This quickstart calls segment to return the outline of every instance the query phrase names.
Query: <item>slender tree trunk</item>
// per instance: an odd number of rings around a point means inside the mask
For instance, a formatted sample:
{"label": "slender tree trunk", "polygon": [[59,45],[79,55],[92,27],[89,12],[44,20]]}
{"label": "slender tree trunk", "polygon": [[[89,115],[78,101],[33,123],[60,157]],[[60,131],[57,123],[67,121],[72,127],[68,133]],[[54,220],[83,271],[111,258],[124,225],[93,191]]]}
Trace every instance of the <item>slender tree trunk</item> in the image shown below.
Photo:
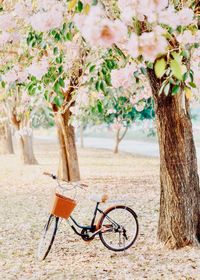
{"label": "slender tree trunk", "polygon": [[115,143],[114,152],[116,155],[119,151],[119,145],[121,141],[122,141],[126,134],[128,130],[128,127],[125,127],[125,129],[121,136],[120,137],[121,128],[117,129],[115,137]]}
{"label": "slender tree trunk", "polygon": [[68,111],[63,114],[58,114],[60,113],[55,114],[55,119],[57,127],[58,138],[59,142],[59,161],[58,176],[63,179],[70,181],[79,181],[80,179],[79,163],[78,162],[77,150],[75,140],[75,135],[73,126],[69,123],[69,119],[70,115],[69,111]]}
{"label": "slender tree trunk", "polygon": [[33,136],[31,132],[31,135],[20,135],[19,141],[20,147],[20,155],[22,160],[24,164],[31,165],[33,165],[38,164],[38,163],[35,157],[33,149]]}
{"label": "slender tree trunk", "polygon": [[[38,163],[35,157],[33,147],[33,135],[32,131],[27,131],[27,133],[25,135],[23,132],[21,136],[21,133],[20,133],[23,127],[23,125],[22,121],[18,120],[15,114],[12,114],[11,116],[11,120],[16,129],[19,133],[19,140],[20,152],[20,156],[22,160],[23,163],[29,165],[33,165],[38,164]],[[27,122],[25,122],[26,124],[27,127]]]}
{"label": "slender tree trunk", "polygon": [[196,152],[193,138],[192,127],[189,111],[189,103],[181,93],[175,96],[165,96],[164,94],[158,95],[161,84],[160,80],[156,78],[153,70],[149,70],[149,77],[155,103],[155,111],[157,119],[157,127],[160,151],[160,181],[161,185],[160,208],[160,213],[158,231],[158,238],[170,248],[180,248],[188,245],[192,245],[196,244],[199,238],[200,198],[199,181],[197,163]]}
{"label": "slender tree trunk", "polygon": [[117,154],[119,151],[120,137],[120,130],[122,129],[117,129],[116,132],[115,137],[115,141],[114,154]]}
{"label": "slender tree trunk", "polygon": [[3,124],[2,124],[0,128],[0,154],[12,154],[14,153],[12,137],[11,128],[8,122],[7,122]]}

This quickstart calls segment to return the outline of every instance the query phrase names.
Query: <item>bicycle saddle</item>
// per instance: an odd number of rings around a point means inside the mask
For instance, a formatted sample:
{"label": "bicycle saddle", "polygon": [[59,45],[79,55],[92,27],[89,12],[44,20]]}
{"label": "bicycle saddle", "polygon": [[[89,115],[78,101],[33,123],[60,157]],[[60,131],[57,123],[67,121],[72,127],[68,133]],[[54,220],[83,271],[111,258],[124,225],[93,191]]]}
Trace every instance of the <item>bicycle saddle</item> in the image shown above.
{"label": "bicycle saddle", "polygon": [[90,199],[93,201],[101,203],[105,203],[108,199],[109,198],[107,194],[94,194],[96,195],[92,195]]}

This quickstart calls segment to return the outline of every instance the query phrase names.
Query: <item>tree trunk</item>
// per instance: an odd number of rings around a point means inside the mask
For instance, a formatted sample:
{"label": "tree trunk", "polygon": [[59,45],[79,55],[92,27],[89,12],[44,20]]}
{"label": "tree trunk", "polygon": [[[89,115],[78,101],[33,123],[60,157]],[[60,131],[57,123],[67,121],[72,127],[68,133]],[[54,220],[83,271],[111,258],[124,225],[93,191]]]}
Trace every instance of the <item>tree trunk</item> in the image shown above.
{"label": "tree trunk", "polygon": [[160,151],[160,181],[161,185],[160,208],[160,213],[158,231],[158,238],[170,248],[180,248],[189,245],[197,244],[197,240],[199,240],[199,204],[200,200],[199,181],[197,163],[196,152],[193,138],[192,127],[189,111],[189,101],[185,99],[183,92],[174,96],[170,95],[166,96],[162,93],[161,95],[158,94],[161,84],[160,80],[156,78],[153,70],[149,70],[149,77],[155,103],[155,111],[157,119],[157,127]]}
{"label": "tree trunk", "polygon": [[114,153],[117,154],[119,151],[119,145],[121,141],[122,141],[126,134],[128,130],[128,127],[125,127],[125,129],[121,136],[120,137],[121,128],[120,128],[116,130],[115,143]]}
{"label": "tree trunk", "polygon": [[120,137],[120,129],[117,129],[115,137],[115,141],[114,154],[117,154],[119,151]]}
{"label": "tree trunk", "polygon": [[24,164],[31,165],[33,165],[38,164],[38,163],[35,157],[33,149],[33,136],[31,132],[31,135],[20,135],[19,142],[20,146],[20,150],[21,158]]}
{"label": "tree trunk", "polygon": [[7,122],[3,124],[2,124],[0,128],[0,154],[12,154],[14,153],[12,137],[11,128],[8,122]]}
{"label": "tree trunk", "polygon": [[74,129],[72,125],[68,123],[70,115],[69,111],[67,111],[67,112],[63,114],[58,114],[60,113],[55,114],[55,118],[57,129],[59,144],[59,163],[58,174],[59,178],[69,181],[79,181],[80,179],[80,175],[78,159],[76,146]]}

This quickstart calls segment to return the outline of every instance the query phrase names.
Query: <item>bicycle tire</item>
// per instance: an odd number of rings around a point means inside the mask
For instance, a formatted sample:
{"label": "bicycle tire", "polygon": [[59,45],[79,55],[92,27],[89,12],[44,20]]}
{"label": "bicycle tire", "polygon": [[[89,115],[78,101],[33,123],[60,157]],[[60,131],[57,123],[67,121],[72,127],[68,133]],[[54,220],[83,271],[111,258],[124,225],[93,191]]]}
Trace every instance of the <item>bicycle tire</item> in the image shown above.
{"label": "bicycle tire", "polygon": [[[50,215],[48,220],[44,228],[43,233],[40,240],[38,247],[37,254],[37,259],[41,261],[45,259],[49,253],[54,242],[58,226],[58,224],[59,218],[53,215]],[[47,242],[47,244],[44,243]]]}
{"label": "bicycle tire", "polygon": [[[139,231],[139,225],[136,213],[130,208],[126,206],[122,205],[118,205],[110,208],[105,211],[99,221],[98,226],[99,229],[105,227],[106,225],[106,223],[104,224],[106,218],[108,221],[109,214],[111,217],[111,213],[113,213],[119,209],[126,211],[130,214],[134,221],[135,225],[135,233],[130,243],[126,246],[120,248],[116,248],[114,247],[106,241],[106,237],[105,239],[106,233],[107,235],[112,232],[110,231],[106,232],[100,231],[99,233],[99,237],[104,246],[108,249],[117,252],[124,251],[131,247],[135,242],[137,238]],[[113,228],[111,228],[113,234]],[[117,231],[116,232],[117,234]]]}

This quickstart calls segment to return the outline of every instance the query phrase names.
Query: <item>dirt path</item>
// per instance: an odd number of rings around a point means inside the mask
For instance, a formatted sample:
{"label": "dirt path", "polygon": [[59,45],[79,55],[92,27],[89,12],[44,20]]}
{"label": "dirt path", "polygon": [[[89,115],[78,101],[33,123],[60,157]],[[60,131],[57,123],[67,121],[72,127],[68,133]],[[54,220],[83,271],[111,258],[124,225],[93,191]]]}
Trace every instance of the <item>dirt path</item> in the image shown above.
{"label": "dirt path", "polygon": [[80,221],[87,223],[92,213],[94,204],[88,199],[92,193],[107,191],[113,199],[124,197],[138,214],[140,226],[140,232],[138,240],[133,247],[125,253],[118,254],[107,250],[98,239],[90,243],[86,243],[75,236],[69,228],[62,222],[52,251],[46,261],[40,263],[35,260],[34,256],[41,230],[47,218],[48,210],[47,206],[54,183],[42,175],[43,170],[55,171],[57,164],[57,147],[53,144],[37,144],[36,154],[40,165],[36,166],[22,166],[15,156],[0,156],[0,225],[0,279],[11,280],[74,280],[84,279],[93,280],[107,280],[168,279],[200,279],[200,249],[187,248],[179,251],[169,251],[156,242],[156,232],[158,216],[159,198],[159,164],[157,159],[135,157],[127,154],[122,154],[115,156],[110,152],[102,150],[95,150],[89,149],[79,151],[82,179],[91,186],[87,192],[82,191],[77,195],[80,201],[74,215]]}

